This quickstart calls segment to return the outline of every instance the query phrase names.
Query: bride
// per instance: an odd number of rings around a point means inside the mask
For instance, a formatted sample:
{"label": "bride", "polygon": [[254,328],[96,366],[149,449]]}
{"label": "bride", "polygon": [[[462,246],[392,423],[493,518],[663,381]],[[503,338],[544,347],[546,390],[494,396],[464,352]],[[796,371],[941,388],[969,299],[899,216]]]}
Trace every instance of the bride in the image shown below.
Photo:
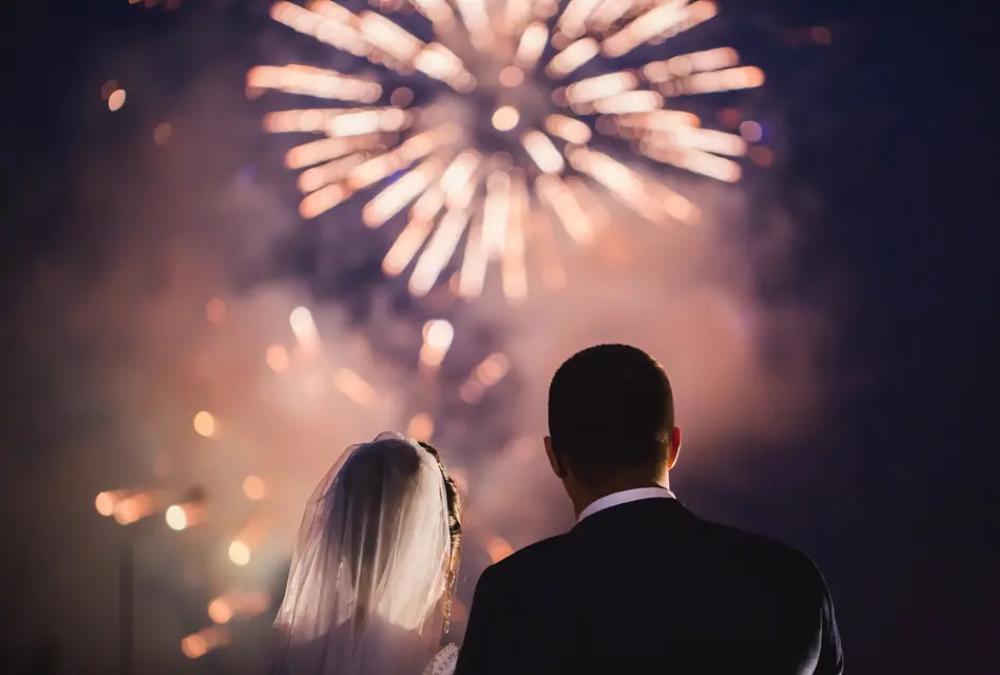
{"label": "bride", "polygon": [[287,675],[450,675],[454,670],[458,649],[451,643],[439,649],[447,626],[461,542],[460,506],[457,491],[435,448],[395,434],[383,433],[371,442],[349,448],[319,484],[307,505],[283,600],[275,621],[280,640],[272,672]]}

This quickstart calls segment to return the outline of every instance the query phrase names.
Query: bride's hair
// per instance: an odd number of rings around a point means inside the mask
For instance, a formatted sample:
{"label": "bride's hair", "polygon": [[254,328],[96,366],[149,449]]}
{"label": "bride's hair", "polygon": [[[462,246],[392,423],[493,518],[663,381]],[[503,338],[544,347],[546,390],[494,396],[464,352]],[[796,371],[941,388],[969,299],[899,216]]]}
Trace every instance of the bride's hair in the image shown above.
{"label": "bride's hair", "polygon": [[460,496],[456,485],[443,462],[437,449],[428,443],[419,440],[419,445],[429,452],[437,461],[442,477],[445,489],[448,513],[450,544],[450,556],[448,568],[448,579],[446,617],[446,628],[450,620],[451,605],[461,554],[462,530],[461,519],[462,513]]}
{"label": "bride's hair", "polygon": [[435,448],[388,432],[371,441],[349,449],[324,477],[308,502],[283,601],[275,620],[282,642],[276,655],[276,672],[363,675],[419,671],[437,649],[449,618],[461,543],[461,512],[458,492]]}
{"label": "bride's hair", "polygon": [[[360,520],[347,528],[350,533],[348,563],[360,567],[354,571],[360,585],[367,588],[372,584],[375,570],[384,568],[388,561],[384,559],[387,553],[381,546],[377,528],[365,527],[364,523],[380,523],[391,530],[399,527],[404,505],[420,470],[420,462],[407,440],[385,439],[369,445],[364,451],[352,453],[334,483],[340,485],[339,498],[354,504],[354,516]],[[429,443],[418,441],[419,445],[435,460],[444,488],[448,524],[449,546],[446,568],[446,613],[450,615],[452,595],[459,565],[462,534],[460,496],[456,485],[443,462],[437,449]],[[352,509],[344,508],[340,512],[346,517]],[[394,501],[386,502],[387,495]]]}

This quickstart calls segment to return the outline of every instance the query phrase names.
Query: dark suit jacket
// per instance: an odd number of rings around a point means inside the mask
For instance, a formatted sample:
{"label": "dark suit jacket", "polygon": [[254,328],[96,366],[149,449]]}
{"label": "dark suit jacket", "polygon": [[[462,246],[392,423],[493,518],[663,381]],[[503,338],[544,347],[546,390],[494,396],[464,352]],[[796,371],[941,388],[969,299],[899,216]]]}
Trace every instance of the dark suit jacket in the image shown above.
{"label": "dark suit jacket", "polygon": [[485,570],[478,583],[456,675],[552,673],[628,673],[645,674],[760,673],[765,675],[838,674],[843,672],[843,659],[830,596],[823,579],[811,560],[796,550],[770,540],[698,518],[674,499],[651,499],[622,504],[591,515],[567,533],[529,546]]}

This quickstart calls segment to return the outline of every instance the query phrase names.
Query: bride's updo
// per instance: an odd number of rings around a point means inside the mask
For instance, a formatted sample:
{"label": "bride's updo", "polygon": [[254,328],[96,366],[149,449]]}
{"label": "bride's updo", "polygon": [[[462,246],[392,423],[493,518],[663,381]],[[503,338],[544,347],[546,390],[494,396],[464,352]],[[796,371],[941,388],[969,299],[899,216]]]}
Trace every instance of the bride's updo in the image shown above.
{"label": "bride's updo", "polygon": [[[386,435],[352,452],[331,487],[331,526],[347,535],[345,557],[351,567],[360,602],[363,606],[391,563],[386,537],[393,532],[414,527],[413,498],[424,490],[419,486],[429,481],[443,487],[444,504],[446,508],[448,549],[445,560],[444,618],[446,625],[450,617],[451,603],[460,559],[461,539],[461,509],[459,492],[436,448],[427,443]],[[422,448],[433,460],[429,462],[418,457]]]}
{"label": "bride's updo", "polygon": [[458,492],[435,448],[392,433],[384,433],[371,442],[351,447],[324,477],[307,504],[284,599],[275,621],[283,644],[276,655],[276,672],[351,675],[384,675],[419,672],[436,652],[449,617],[461,541],[461,518]]}

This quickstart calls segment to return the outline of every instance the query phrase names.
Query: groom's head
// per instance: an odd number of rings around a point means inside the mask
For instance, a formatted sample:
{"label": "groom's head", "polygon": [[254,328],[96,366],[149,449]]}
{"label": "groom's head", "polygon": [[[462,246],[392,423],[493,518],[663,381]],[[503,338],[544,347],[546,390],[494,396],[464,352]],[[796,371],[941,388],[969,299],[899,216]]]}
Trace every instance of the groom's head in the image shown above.
{"label": "groom's head", "polygon": [[545,441],[555,472],[562,478],[575,501],[574,488],[586,492],[609,491],[666,480],[666,472],[674,463],[680,442],[679,430],[675,428],[671,387],[666,374],[658,362],[642,350],[628,345],[612,344],[591,347],[574,355],[561,365],[553,377],[549,390],[548,411],[550,436]]}

